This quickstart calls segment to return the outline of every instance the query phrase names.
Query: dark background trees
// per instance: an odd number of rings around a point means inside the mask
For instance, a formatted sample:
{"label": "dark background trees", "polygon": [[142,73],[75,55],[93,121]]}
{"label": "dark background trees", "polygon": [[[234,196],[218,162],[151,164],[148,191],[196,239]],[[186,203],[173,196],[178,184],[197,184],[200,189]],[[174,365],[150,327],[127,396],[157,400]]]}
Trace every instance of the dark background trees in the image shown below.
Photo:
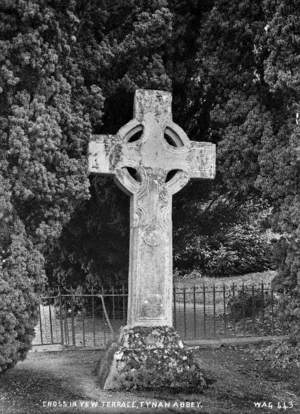
{"label": "dark background trees", "polygon": [[91,133],[114,133],[132,117],[133,92],[137,88],[158,88],[172,91],[174,120],[185,129],[191,139],[216,142],[218,146],[218,174],[214,183],[200,182],[190,184],[174,200],[174,253],[177,269],[188,273],[193,265],[209,273],[203,259],[207,253],[212,253],[217,266],[249,247],[250,257],[248,270],[259,259],[265,267],[265,243],[261,242],[257,210],[269,211],[262,222],[283,236],[277,247],[279,274],[277,286],[288,288],[293,296],[293,316],[299,312],[296,282],[300,264],[299,227],[299,165],[296,160],[296,149],[299,145],[299,62],[300,24],[296,1],[280,0],[170,0],[90,1],[76,0],[2,0],[0,4],[0,131],[1,275],[0,282],[1,296],[7,295],[12,300],[0,302],[2,367],[10,365],[25,354],[33,334],[37,294],[46,283],[51,286],[60,283],[68,287],[80,284],[112,284],[127,280],[128,240],[128,198],[117,189],[111,180],[87,175],[87,145]]}

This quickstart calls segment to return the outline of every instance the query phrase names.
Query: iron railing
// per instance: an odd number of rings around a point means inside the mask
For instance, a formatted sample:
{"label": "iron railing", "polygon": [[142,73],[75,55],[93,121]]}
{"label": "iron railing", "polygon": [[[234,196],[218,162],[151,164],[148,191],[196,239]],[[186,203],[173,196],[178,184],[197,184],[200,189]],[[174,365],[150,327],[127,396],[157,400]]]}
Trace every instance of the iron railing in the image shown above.
{"label": "iron railing", "polygon": [[[174,327],[184,339],[225,338],[235,337],[277,335],[287,334],[288,328],[277,315],[278,297],[270,287],[262,283],[261,285],[209,285],[205,284],[188,287],[173,287],[173,315]],[[60,293],[43,297],[39,310],[39,320],[35,330],[34,345],[53,344],[93,347],[101,347],[117,335],[121,326],[126,325],[128,292],[126,286],[119,288],[112,288],[108,290],[94,291],[82,293]]]}

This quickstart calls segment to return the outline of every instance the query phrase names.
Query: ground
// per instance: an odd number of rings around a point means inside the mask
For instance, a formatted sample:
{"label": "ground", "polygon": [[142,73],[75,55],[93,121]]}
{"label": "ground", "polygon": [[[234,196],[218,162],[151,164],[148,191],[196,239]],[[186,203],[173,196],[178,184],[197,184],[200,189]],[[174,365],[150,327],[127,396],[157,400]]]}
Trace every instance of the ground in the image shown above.
{"label": "ground", "polygon": [[[26,360],[15,367],[0,378],[0,413],[6,414],[75,413],[103,412],[126,413],[133,412],[137,413],[158,412],[172,413],[177,412],[196,412],[204,414],[246,414],[280,412],[296,413],[300,411],[300,388],[299,379],[300,370],[289,370],[285,372],[273,371],[264,363],[257,361],[247,348],[227,348],[195,350],[203,362],[204,368],[210,370],[216,381],[214,385],[203,394],[185,395],[174,395],[164,392],[155,393],[151,392],[108,392],[100,389],[92,372],[98,359],[103,355],[103,351],[72,351],[35,353],[31,352]],[[124,402],[130,405],[135,401],[139,407],[142,401],[154,403],[158,401],[166,401],[175,406],[177,402],[188,401],[197,403],[201,402],[202,408],[189,409],[185,410],[176,408],[158,409],[153,408],[147,409],[94,408],[88,409],[75,408],[69,409],[43,408],[43,401],[76,401],[78,405],[83,401],[116,402]],[[254,402],[272,404],[272,408],[254,408]],[[287,407],[293,404],[294,408],[280,409],[278,403],[283,406],[284,401]]]}

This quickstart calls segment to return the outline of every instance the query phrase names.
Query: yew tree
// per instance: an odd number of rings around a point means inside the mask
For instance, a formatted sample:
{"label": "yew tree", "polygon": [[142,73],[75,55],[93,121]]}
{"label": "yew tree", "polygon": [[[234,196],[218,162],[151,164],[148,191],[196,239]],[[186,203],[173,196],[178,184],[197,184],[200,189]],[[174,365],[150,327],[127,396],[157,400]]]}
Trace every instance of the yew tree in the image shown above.
{"label": "yew tree", "polygon": [[100,115],[103,99],[99,88],[85,85],[79,68],[72,54],[72,33],[76,29],[77,19],[71,10],[67,12],[59,7],[59,2],[6,0],[1,2],[0,9],[0,143],[1,150],[0,167],[0,225],[1,231],[0,272],[0,372],[26,355],[33,337],[37,314],[38,293],[45,282],[45,259],[47,252],[78,204],[89,197],[89,184],[86,172],[86,148],[91,130],[90,108],[97,108]]}

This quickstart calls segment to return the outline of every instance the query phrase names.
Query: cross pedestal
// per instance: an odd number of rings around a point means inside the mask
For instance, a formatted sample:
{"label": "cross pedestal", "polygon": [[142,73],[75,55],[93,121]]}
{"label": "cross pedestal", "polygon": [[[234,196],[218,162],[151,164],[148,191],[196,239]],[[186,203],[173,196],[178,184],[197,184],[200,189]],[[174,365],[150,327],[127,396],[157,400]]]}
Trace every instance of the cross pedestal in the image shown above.
{"label": "cross pedestal", "polygon": [[172,196],[186,185],[189,179],[213,179],[215,174],[215,145],[211,143],[190,141],[184,131],[172,121],[171,93],[157,90],[137,90],[135,94],[133,119],[120,129],[116,135],[106,135],[94,136],[89,145],[89,172],[114,176],[116,182],[130,197],[130,245],[128,307],[127,327],[157,327],[172,326],[172,296],[173,286],[172,263]]}

